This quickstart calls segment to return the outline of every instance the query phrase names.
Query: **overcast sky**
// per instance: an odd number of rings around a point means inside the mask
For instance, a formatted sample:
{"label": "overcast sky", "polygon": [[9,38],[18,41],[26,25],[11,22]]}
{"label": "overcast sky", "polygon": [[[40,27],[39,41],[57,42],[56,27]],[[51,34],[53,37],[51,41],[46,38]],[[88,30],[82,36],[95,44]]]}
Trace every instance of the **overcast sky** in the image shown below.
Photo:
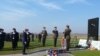
{"label": "overcast sky", "polygon": [[67,24],[70,25],[71,28],[73,33],[87,33],[87,25],[88,19],[94,18],[96,17],[100,17],[100,0],[0,0],[0,28],[4,28],[6,32],[11,32],[13,27],[17,29],[17,31],[21,32],[26,28],[30,29],[31,32],[37,32],[37,33],[41,31],[43,26],[47,27],[48,32],[51,32],[52,31],[54,26],[57,26],[59,31],[59,32],[63,32],[65,28],[65,27]]}

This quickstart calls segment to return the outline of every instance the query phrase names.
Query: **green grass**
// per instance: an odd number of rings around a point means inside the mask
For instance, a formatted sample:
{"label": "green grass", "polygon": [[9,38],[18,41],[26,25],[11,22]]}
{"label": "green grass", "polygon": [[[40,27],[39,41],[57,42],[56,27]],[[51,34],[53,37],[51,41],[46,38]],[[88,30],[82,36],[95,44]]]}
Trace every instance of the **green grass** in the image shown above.
{"label": "green grass", "polygon": [[80,51],[73,51],[72,54],[76,56],[100,56],[100,51],[95,51],[97,50],[93,51],[87,50],[84,50]]}
{"label": "green grass", "polygon": [[[30,42],[30,46],[28,50],[26,51],[28,52],[32,52],[36,50],[39,50],[47,48],[54,48],[53,45],[53,39],[54,38],[51,37],[47,38],[46,43],[46,47],[42,47],[42,44],[38,42],[38,40],[36,38],[34,42]],[[22,53],[22,42],[18,42],[18,47],[14,52],[12,49],[12,43],[10,42],[5,42],[4,48],[1,52],[0,50],[0,55],[11,54],[15,54]],[[61,42],[60,37],[57,42],[57,48],[61,47],[60,40]],[[75,40],[74,43],[76,42]],[[73,46],[75,45],[70,45]],[[73,41],[73,40],[72,39],[72,41]]]}
{"label": "green grass", "polygon": [[[48,38],[46,42],[46,47],[42,47],[42,44],[38,42],[38,40],[36,38],[34,42],[31,41],[30,44],[30,46],[28,50],[26,51],[28,52],[32,52],[38,50],[49,48],[54,48],[53,45],[53,40],[50,38]],[[12,49],[12,43],[10,42],[5,42],[4,49],[0,51],[0,55],[11,54],[15,54],[22,53],[22,42],[18,42],[18,47],[14,52]],[[58,48],[57,46],[58,49],[60,46],[60,39],[58,39],[58,45],[57,43]]]}
{"label": "green grass", "polygon": [[[30,42],[30,46],[28,50],[26,51],[30,53],[31,52],[38,50],[50,48],[54,48],[53,45],[53,39],[50,37],[51,38],[47,38],[46,43],[46,47],[42,47],[42,44],[38,42],[38,40],[36,38],[34,42]],[[18,42],[18,48],[14,51],[12,50],[12,46],[11,42],[5,42],[5,45],[3,50],[1,52],[0,50],[0,55],[14,54],[17,54],[22,53],[22,42]],[[76,56],[100,56],[100,51],[96,51],[84,50],[80,51],[76,50],[78,51],[72,51],[72,54]],[[71,40],[71,47],[75,47],[75,45],[73,45],[78,43],[79,42],[74,39],[74,38],[72,39]],[[60,48],[61,47],[60,43],[60,39],[59,37],[57,44],[57,48]]]}

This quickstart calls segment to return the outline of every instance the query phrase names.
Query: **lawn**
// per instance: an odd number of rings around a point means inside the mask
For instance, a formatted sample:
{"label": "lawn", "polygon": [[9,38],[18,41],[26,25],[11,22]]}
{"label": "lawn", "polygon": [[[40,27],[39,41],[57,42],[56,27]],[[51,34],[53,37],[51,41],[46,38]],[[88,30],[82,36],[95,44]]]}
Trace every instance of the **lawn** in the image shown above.
{"label": "lawn", "polygon": [[100,51],[93,51],[87,50],[84,50],[80,51],[73,51],[72,54],[76,56],[100,56]]}
{"label": "lawn", "polygon": [[[30,47],[27,51],[28,53],[38,50],[50,48],[54,48],[53,45],[53,40],[51,37],[47,38],[46,45],[46,47],[42,47],[42,44],[37,41],[39,40],[35,39],[34,43],[32,40],[30,43]],[[18,42],[18,47],[14,52],[11,47],[11,42],[5,42],[5,45],[3,50],[1,52],[0,50],[0,55],[14,54],[22,53],[22,42]],[[82,51],[76,50],[78,51],[72,51],[71,53],[76,56],[100,56],[100,51],[96,51],[84,50],[80,50]],[[75,43],[76,44],[79,42],[73,38],[71,40],[71,47],[75,47]],[[59,37],[57,44],[58,42],[57,47],[58,48],[62,47],[61,46],[60,43],[60,39]]]}
{"label": "lawn", "polygon": [[[26,51],[28,52],[32,52],[38,50],[50,48],[53,48],[53,42],[52,38],[48,38],[46,42],[46,47],[42,47],[42,44],[37,41],[39,40],[35,39],[34,43],[33,41],[30,42],[30,46],[28,50]],[[5,42],[4,49],[0,51],[0,55],[11,54],[23,53],[22,52],[22,42],[20,42],[22,41],[18,42],[18,48],[14,51],[12,50],[12,46],[11,42]],[[57,46],[58,49],[60,46],[60,39],[58,39],[58,45],[57,43],[58,48]]]}

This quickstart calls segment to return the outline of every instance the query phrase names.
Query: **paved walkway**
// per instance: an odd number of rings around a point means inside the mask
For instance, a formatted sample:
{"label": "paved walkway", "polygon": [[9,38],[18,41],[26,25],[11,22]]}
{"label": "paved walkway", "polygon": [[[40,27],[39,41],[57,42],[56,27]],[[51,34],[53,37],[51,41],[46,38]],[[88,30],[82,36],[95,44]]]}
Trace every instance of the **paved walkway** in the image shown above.
{"label": "paved walkway", "polygon": [[[49,50],[47,49],[42,49],[44,50],[35,51],[31,53],[30,53],[27,55],[17,54],[5,55],[0,55],[1,56],[45,56],[46,54],[46,50]],[[69,53],[58,54],[60,55],[58,56],[75,56],[73,55],[69,52]],[[72,51],[70,52],[77,50],[83,50],[85,49],[73,48],[69,50]]]}
{"label": "paved walkway", "polygon": [[[1,56],[45,56],[46,55],[46,51],[47,49],[43,50],[41,50],[30,53],[28,55],[18,54],[5,55],[0,55]],[[73,55],[69,52],[68,53],[64,53],[58,55],[60,56],[75,56]],[[73,49],[72,48],[72,50],[73,50]]]}
{"label": "paved walkway", "polygon": [[[41,51],[43,52],[39,52],[26,55],[18,54],[5,55],[0,55],[1,56],[45,56],[46,55],[46,51]],[[72,54],[68,53],[62,53],[64,54],[59,54],[59,56],[74,56]]]}

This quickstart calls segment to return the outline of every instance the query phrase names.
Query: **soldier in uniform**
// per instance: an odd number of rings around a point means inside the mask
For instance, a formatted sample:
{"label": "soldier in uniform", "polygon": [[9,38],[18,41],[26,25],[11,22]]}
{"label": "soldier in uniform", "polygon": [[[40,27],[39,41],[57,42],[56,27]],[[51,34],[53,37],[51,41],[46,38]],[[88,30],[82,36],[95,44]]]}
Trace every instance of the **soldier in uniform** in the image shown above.
{"label": "soldier in uniform", "polygon": [[0,50],[3,49],[4,45],[5,38],[6,34],[4,31],[4,29],[0,29]]}
{"label": "soldier in uniform", "polygon": [[71,30],[69,26],[70,25],[67,25],[65,31],[64,32],[64,36],[66,39],[66,50],[69,51],[70,45],[70,41],[71,37],[70,36]]}
{"label": "soldier in uniform", "polygon": [[42,36],[42,42],[43,46],[45,46],[46,38],[48,34],[47,33],[46,27],[43,27],[42,34],[41,32]]}
{"label": "soldier in uniform", "polygon": [[17,32],[15,28],[13,28],[13,32],[11,33],[12,43],[12,47],[14,51],[18,46],[19,37],[19,33]]}
{"label": "soldier in uniform", "polygon": [[59,34],[58,33],[57,27],[54,27],[54,30],[51,32],[53,32],[54,42],[54,47],[56,47],[57,43],[57,39]]}

